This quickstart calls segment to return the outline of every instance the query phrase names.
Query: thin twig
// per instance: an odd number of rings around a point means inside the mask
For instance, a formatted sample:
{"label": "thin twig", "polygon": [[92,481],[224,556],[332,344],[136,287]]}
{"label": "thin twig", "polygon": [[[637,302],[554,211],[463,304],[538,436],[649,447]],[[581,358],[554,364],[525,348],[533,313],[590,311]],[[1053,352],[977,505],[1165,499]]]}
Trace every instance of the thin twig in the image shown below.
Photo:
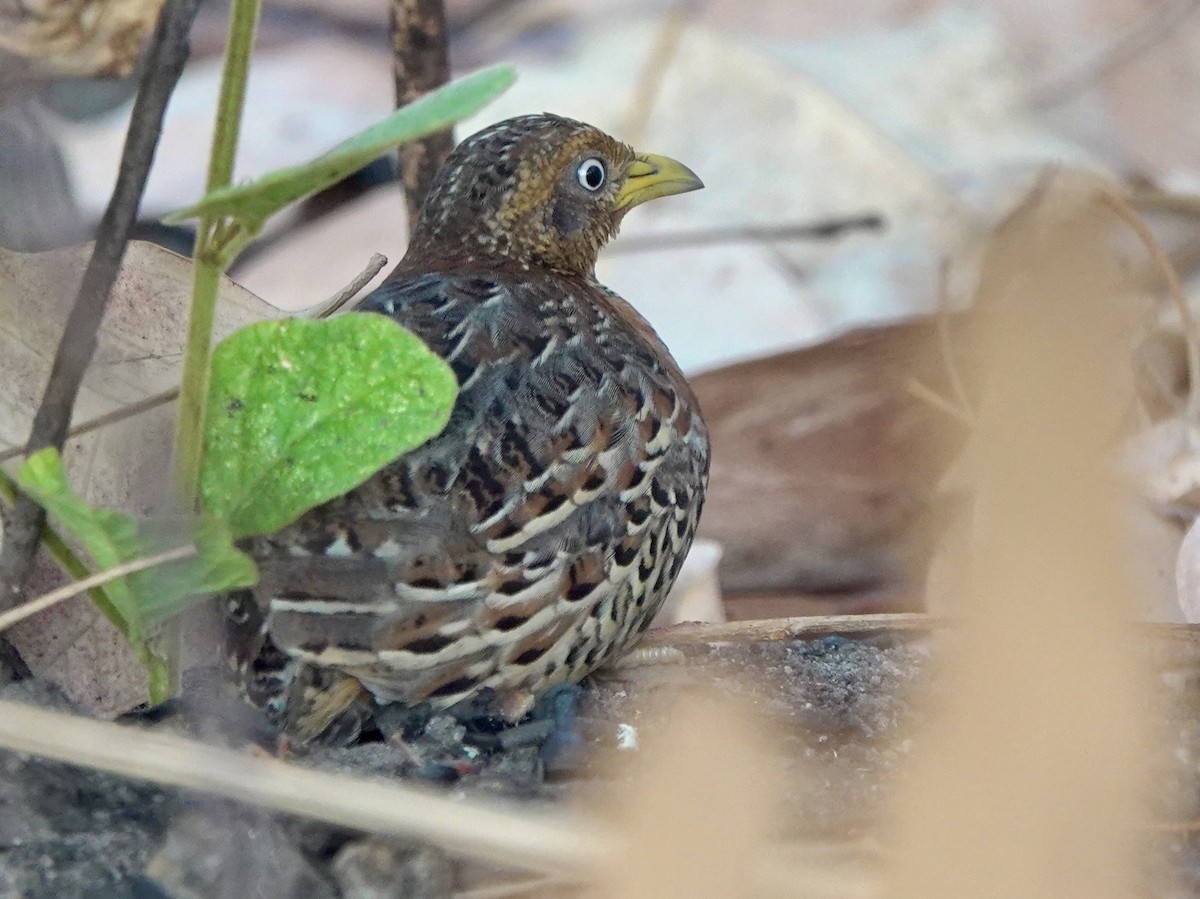
{"label": "thin twig", "polygon": [[685,30],[694,15],[687,3],[677,3],[666,15],[655,41],[650,50],[635,81],[635,94],[623,137],[636,148],[642,143],[666,74],[677,53]]}
{"label": "thin twig", "polygon": [[[389,0],[389,14],[393,48],[394,77],[397,109],[404,106],[448,81],[450,70],[447,46],[445,9],[442,0]],[[404,186],[410,231],[436,172],[454,147],[453,130],[448,129],[417,141],[411,141],[400,146],[398,152],[399,173]]]}
{"label": "thin twig", "polygon": [[[28,444],[31,450],[64,445],[80,384],[96,348],[100,324],[129,240],[160,134],[166,106],[189,54],[187,37],[199,0],[169,0],[162,9],[146,58],[113,193],[99,226],[97,239],[59,344],[43,398],[35,416]],[[9,608],[19,600],[46,516],[41,507],[22,493],[5,522],[5,538],[0,557],[0,611]]]}
{"label": "thin twig", "polygon": [[145,569],[196,555],[197,551],[193,545],[189,544],[151,556],[130,561],[66,585],[20,605],[0,615],[0,632],[54,605],[108,582]]}
{"label": "thin twig", "polygon": [[779,242],[795,240],[827,240],[837,238],[848,232],[881,230],[885,224],[882,216],[872,213],[813,222],[767,226],[751,226],[708,229],[689,232],[638,235],[627,240],[614,243],[606,252],[606,256],[655,251],[674,248],[745,242]]}
{"label": "thin twig", "polygon": [[936,328],[944,367],[954,395],[956,404],[962,413],[960,417],[970,426],[974,424],[975,414],[953,355],[953,342],[950,330],[950,315],[948,290],[949,262],[946,258],[939,264],[936,318]]}
{"label": "thin twig", "polygon": [[330,317],[356,296],[382,269],[387,263],[387,257],[375,252],[364,270],[348,285],[327,301],[320,303],[304,312],[305,317],[317,319],[324,319]]}
{"label": "thin twig", "polygon": [[556,888],[563,893],[571,883],[560,878],[540,877],[535,879],[528,879],[478,887],[455,893],[453,899],[511,899],[546,894],[547,889]]}
{"label": "thin twig", "polygon": [[1096,84],[1106,75],[1136,59],[1144,52],[1175,34],[1178,26],[1197,9],[1197,0],[1175,0],[1161,3],[1147,14],[1140,15],[1136,26],[1121,33],[1110,43],[1090,53],[1082,60],[1069,63],[1066,71],[1060,71],[1053,74],[1030,92],[1028,104],[1036,108],[1044,108],[1067,102],[1083,90]]}
{"label": "thin twig", "polygon": [[927,403],[948,414],[969,428],[973,427],[975,423],[972,415],[944,397],[915,378],[910,377],[905,381],[904,386],[905,391],[914,397]]}
{"label": "thin twig", "polygon": [[1188,408],[1189,419],[1196,420],[1200,415],[1200,330],[1181,287],[1178,276],[1165,253],[1143,221],[1120,196],[1110,191],[1100,191],[1099,198],[1130,226],[1145,246],[1164,277],[1170,294],[1180,315],[1187,351],[1189,387]]}
{"label": "thin twig", "polygon": [[566,813],[524,806],[509,808],[468,797],[448,797],[409,785],[359,779],[298,767],[273,759],[242,753],[159,731],[127,727],[0,700],[0,747],[161,784],[196,790],[345,827],[424,840],[464,855],[509,867],[518,866],[547,874],[581,876],[611,855],[613,834]]}
{"label": "thin twig", "polygon": [[[150,396],[103,414],[74,426],[68,432],[68,437],[76,437],[134,416],[166,404],[178,398],[180,389],[176,387],[163,392]],[[0,463],[29,454],[28,446],[17,446],[0,451]]]}
{"label": "thin twig", "polygon": [[638,645],[642,647],[661,646],[677,646],[729,642],[751,642],[794,639],[818,636],[880,632],[926,632],[945,627],[952,619],[919,613],[880,613],[882,614],[804,616],[798,617],[741,621],[719,624],[680,624],[648,631]]}

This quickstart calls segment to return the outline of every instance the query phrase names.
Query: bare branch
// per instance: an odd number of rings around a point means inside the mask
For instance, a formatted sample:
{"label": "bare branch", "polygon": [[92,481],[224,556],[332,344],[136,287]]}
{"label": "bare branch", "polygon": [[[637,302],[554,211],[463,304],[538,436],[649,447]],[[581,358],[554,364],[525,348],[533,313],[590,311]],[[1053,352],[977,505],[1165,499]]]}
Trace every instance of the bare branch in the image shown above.
{"label": "bare branch", "polygon": [[[146,57],[114,191],[99,227],[97,240],[60,341],[43,398],[32,425],[28,447],[33,450],[64,444],[78,389],[96,348],[100,323],[129,240],[159,138],[166,106],[189,54],[188,35],[199,0],[168,0],[162,12]],[[22,493],[8,516],[0,559],[0,611],[17,603],[44,523],[44,511]]]}
{"label": "bare branch", "polygon": [[[394,75],[397,109],[449,81],[450,70],[447,46],[445,9],[442,0],[390,0],[390,18],[394,58]],[[418,141],[413,141],[400,146],[398,153],[399,171],[404,186],[410,226],[414,222],[434,176],[454,145],[452,130],[448,129]]]}
{"label": "bare branch", "polygon": [[607,256],[657,251],[667,249],[745,242],[754,243],[781,242],[800,240],[833,240],[848,232],[881,230],[885,224],[882,216],[872,213],[805,223],[706,229],[690,232],[639,235],[624,241],[618,241],[605,251]]}
{"label": "bare branch", "polygon": [[304,312],[305,317],[316,319],[324,319],[330,317],[356,296],[382,269],[387,263],[387,257],[376,252],[372,256],[365,269],[332,298],[309,309]]}

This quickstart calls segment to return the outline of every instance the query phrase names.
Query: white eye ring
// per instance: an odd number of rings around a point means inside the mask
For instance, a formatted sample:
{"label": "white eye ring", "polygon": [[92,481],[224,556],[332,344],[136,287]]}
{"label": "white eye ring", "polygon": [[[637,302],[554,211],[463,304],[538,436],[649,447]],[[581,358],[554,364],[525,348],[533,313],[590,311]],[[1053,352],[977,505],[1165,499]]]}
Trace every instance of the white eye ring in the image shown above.
{"label": "white eye ring", "polygon": [[604,184],[606,180],[606,170],[602,161],[595,158],[590,158],[583,161],[577,169],[577,180],[584,189],[593,192],[598,191]]}

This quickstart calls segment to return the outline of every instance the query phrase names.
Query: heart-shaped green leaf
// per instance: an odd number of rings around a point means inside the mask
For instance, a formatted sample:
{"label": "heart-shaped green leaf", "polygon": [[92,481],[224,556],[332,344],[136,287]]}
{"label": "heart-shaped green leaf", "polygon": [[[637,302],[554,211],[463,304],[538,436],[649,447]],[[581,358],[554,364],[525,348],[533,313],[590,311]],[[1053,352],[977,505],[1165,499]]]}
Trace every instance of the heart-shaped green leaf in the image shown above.
{"label": "heart-shaped green leaf", "polygon": [[206,511],[228,521],[235,537],[269,533],[291,523],[304,512],[357,486],[382,466],[439,433],[447,421],[458,390],[451,369],[415,337],[384,315],[351,313],[323,321],[292,320],[259,322],[234,333],[214,349],[200,493]]}

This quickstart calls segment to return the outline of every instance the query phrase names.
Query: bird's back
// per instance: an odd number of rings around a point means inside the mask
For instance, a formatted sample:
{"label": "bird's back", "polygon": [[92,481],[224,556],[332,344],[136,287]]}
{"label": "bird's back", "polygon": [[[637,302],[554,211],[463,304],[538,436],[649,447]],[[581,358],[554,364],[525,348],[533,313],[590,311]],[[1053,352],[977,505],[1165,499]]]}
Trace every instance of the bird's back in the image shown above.
{"label": "bird's back", "polygon": [[708,436],[690,389],[659,339],[624,302],[589,279],[512,268],[400,274],[369,297],[360,309],[392,316],[448,361],[460,381],[460,395],[444,433],[386,467],[359,488],[314,510],[280,533],[257,540],[253,548],[263,576],[253,595],[271,643],[293,660],[351,673],[381,699],[447,706],[488,686],[501,693],[536,692],[556,682],[574,681],[627,648],[659,609],[691,545],[708,471]]}

